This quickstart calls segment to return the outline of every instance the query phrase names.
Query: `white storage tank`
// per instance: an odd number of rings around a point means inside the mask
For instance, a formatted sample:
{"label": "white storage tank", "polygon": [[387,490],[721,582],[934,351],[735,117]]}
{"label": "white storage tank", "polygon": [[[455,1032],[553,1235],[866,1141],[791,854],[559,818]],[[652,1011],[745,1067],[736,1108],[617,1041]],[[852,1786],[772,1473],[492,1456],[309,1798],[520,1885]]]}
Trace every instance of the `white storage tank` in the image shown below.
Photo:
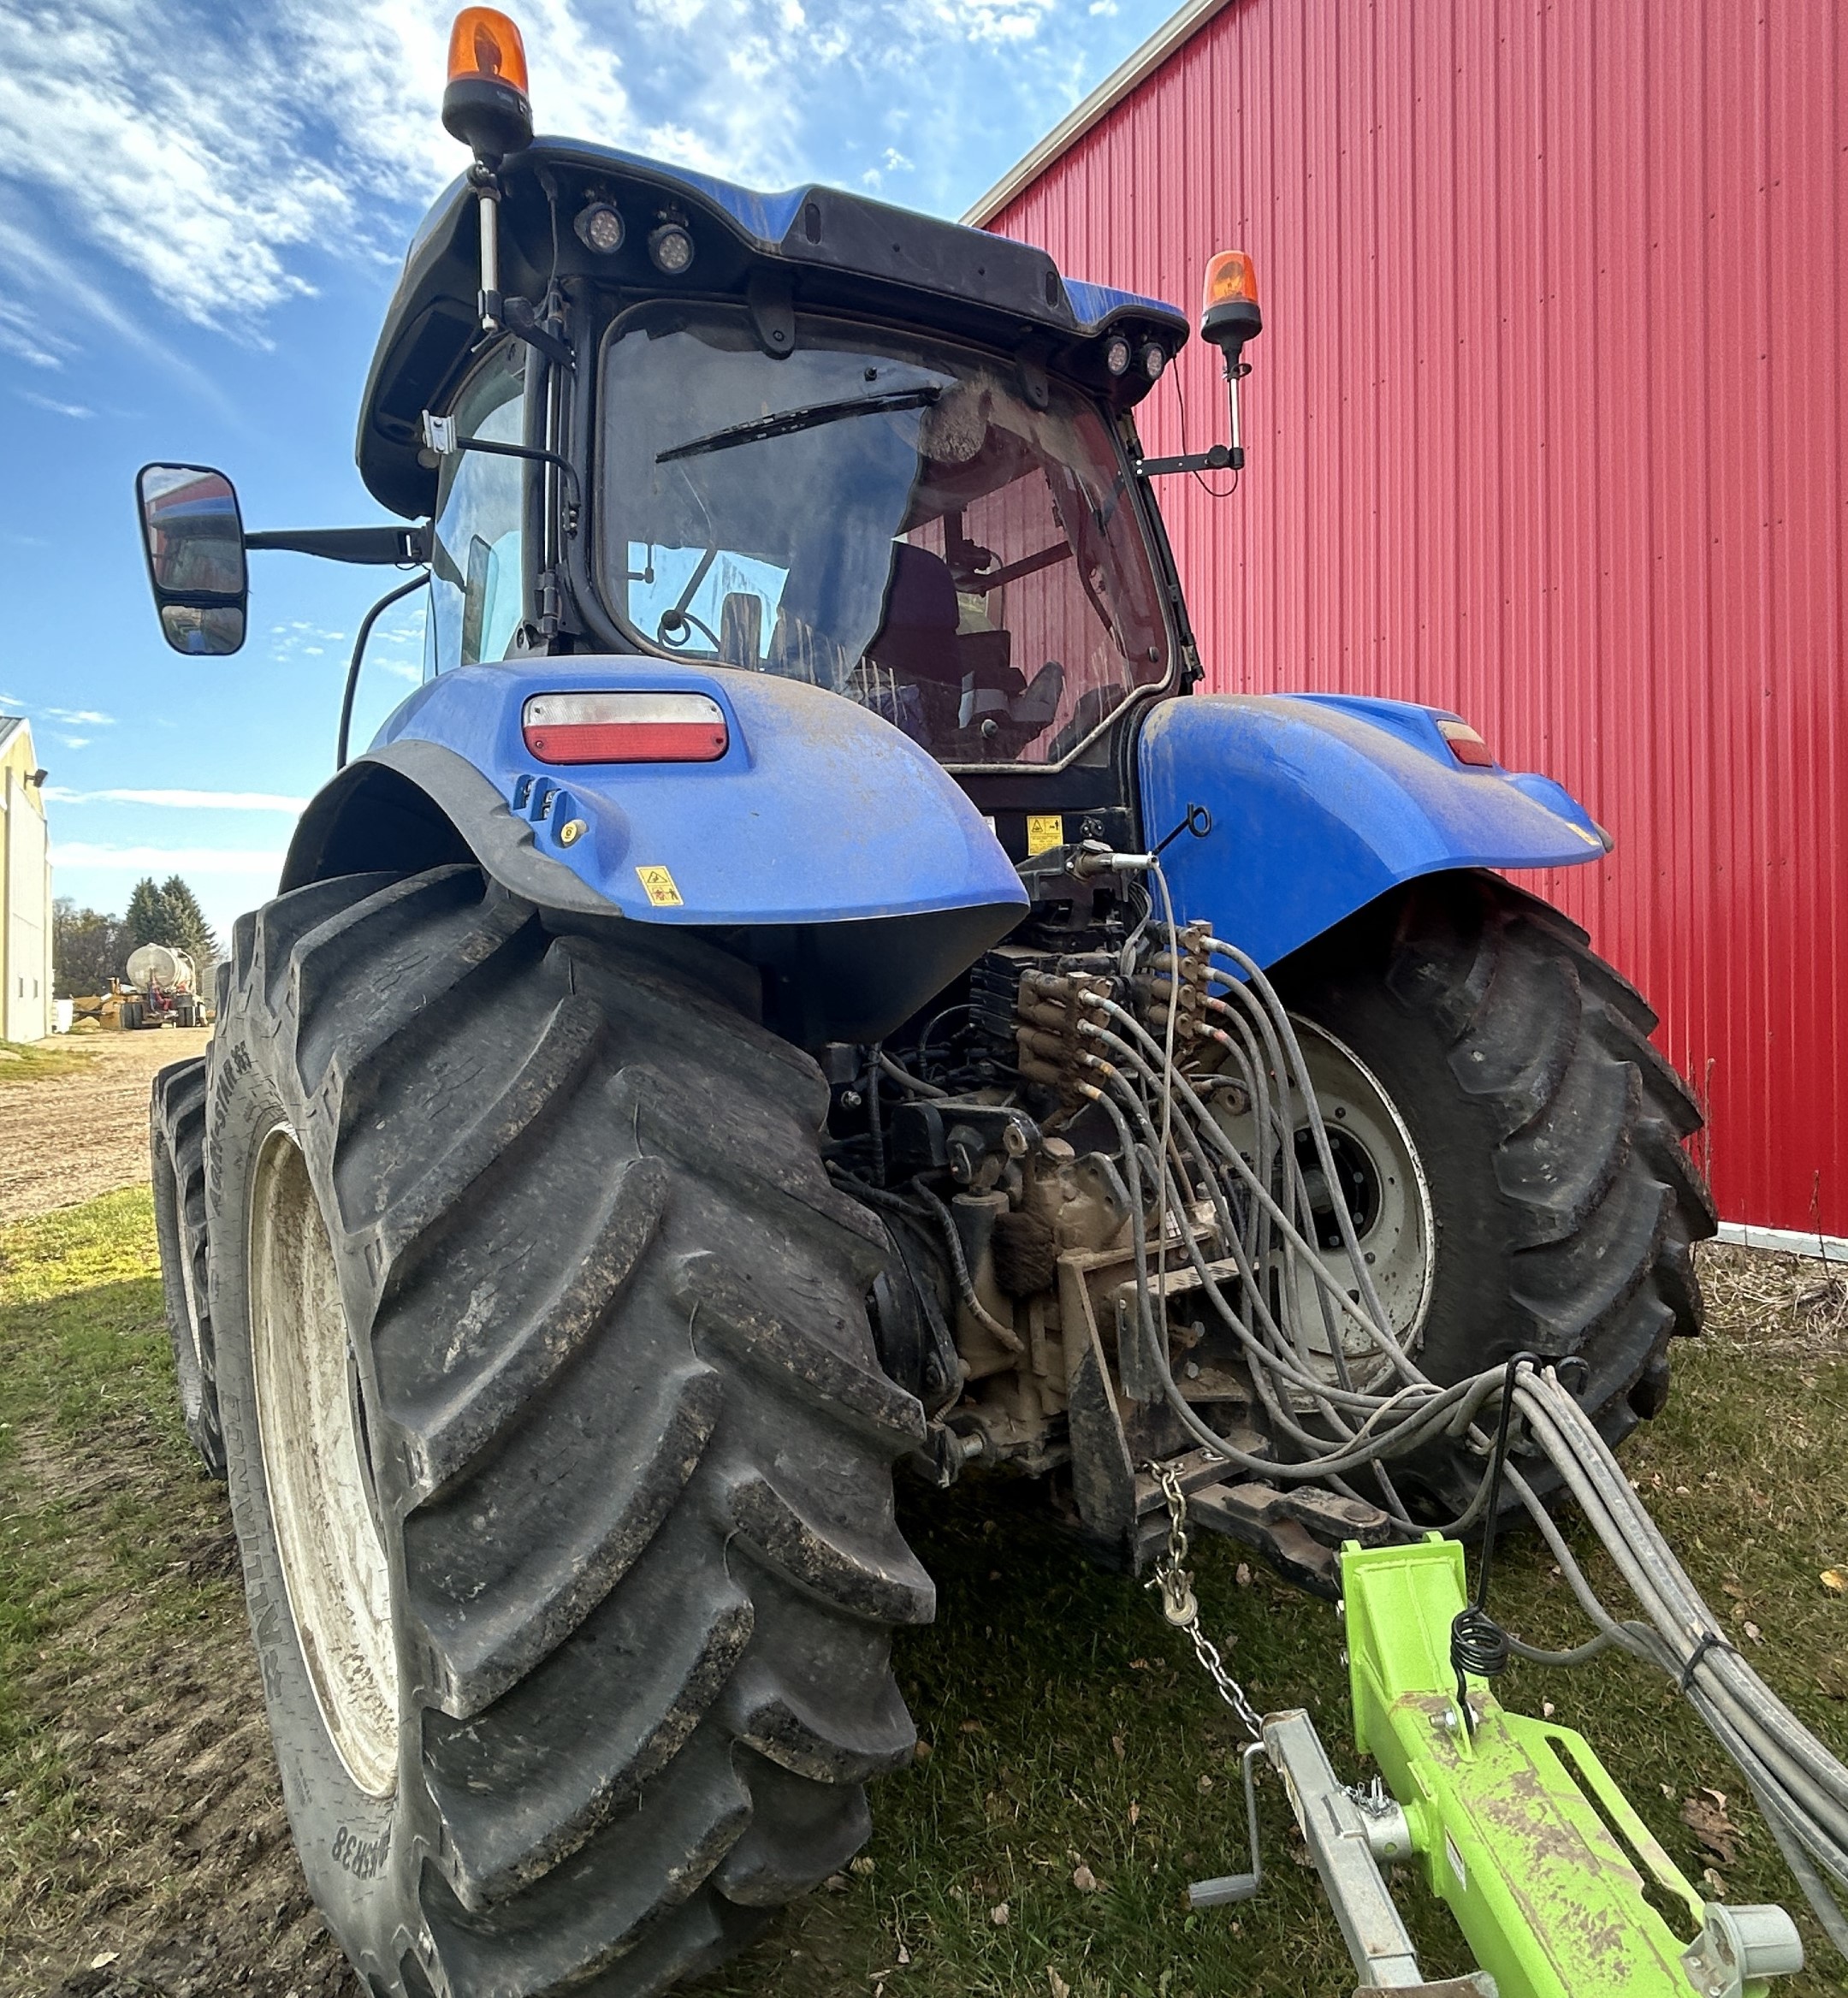
{"label": "white storage tank", "polygon": [[160,944],[145,944],[138,946],[127,961],[127,981],[138,990],[144,992],[156,987],[166,992],[192,991],[195,975],[193,962],[187,952]]}

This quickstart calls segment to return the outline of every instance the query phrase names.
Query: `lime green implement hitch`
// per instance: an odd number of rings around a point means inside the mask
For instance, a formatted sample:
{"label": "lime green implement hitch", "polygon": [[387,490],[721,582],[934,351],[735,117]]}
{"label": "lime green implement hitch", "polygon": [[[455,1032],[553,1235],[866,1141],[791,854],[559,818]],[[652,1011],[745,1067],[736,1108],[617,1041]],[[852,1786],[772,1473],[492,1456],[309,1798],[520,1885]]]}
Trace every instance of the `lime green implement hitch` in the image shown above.
{"label": "lime green implement hitch", "polygon": [[[1360,1977],[1356,1998],[1389,1993],[1479,1998],[1764,1998],[1769,1978],[1801,1970],[1804,1949],[1793,1923],[1783,1908],[1705,1902],[1651,1835],[1584,1740],[1573,1730],[1505,1710],[1479,1678],[1460,1679],[1451,1663],[1452,1626],[1467,1604],[1463,1548],[1435,1534],[1413,1545],[1343,1549],[1342,1573],[1356,1742],[1383,1774],[1369,1792],[1341,1785],[1306,1712],[1268,1715],[1245,1763],[1248,1797],[1254,1759],[1263,1752],[1277,1768]],[[1382,1861],[1412,1865],[1452,1912],[1479,1966],[1472,1975],[1433,1983],[1424,1979],[1379,1866]],[[1247,1898],[1261,1878],[1253,1805],[1253,1872],[1195,1888],[1197,1906]],[[1646,1895],[1645,1871],[1660,1898],[1686,1911],[1680,1935]]]}

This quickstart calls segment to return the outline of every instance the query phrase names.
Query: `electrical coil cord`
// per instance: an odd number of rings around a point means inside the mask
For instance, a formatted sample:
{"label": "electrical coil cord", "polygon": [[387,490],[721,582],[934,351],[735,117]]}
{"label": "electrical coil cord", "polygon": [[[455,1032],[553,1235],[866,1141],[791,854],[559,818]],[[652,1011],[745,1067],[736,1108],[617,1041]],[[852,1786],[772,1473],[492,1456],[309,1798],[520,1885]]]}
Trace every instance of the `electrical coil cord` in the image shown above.
{"label": "electrical coil cord", "polygon": [[[1257,963],[1234,945],[1206,938],[1210,989],[1199,993],[1204,1038],[1225,1058],[1218,1076],[1186,1075],[1175,1061],[1183,955],[1168,884],[1158,861],[1147,869],[1157,891],[1120,957],[1122,975],[1151,974],[1166,1016],[1160,1040],[1125,1007],[1100,996],[1080,1023],[1079,1091],[1111,1121],[1133,1210],[1152,1218],[1155,1240],[1185,1255],[1207,1306],[1237,1340],[1273,1434],[1295,1454],[1291,1462],[1245,1454],[1207,1425],[1185,1399],[1169,1367],[1165,1284],[1151,1283],[1148,1230],[1133,1229],[1138,1331],[1164,1397],[1194,1441],[1223,1461],[1272,1482],[1315,1482],[1358,1497],[1348,1479],[1365,1471],[1374,1483],[1368,1493],[1408,1536],[1424,1533],[1395,1490],[1386,1466],[1442,1438],[1468,1441],[1485,1462],[1471,1502],[1442,1529],[1458,1535],[1484,1521],[1484,1580],[1452,1633],[1457,1670],[1491,1677],[1512,1656],[1564,1667],[1618,1647],[1662,1669],[1689,1699],[1742,1774],[1826,1935],[1848,1958],[1848,1918],[1835,1894],[1848,1887],[1848,1770],[1787,1710],[1731,1645],[1559,1372],[1577,1363],[1524,1355],[1446,1386],[1428,1379],[1395,1338],[1344,1200],[1331,1205],[1349,1273],[1337,1278],[1322,1260],[1296,1137],[1306,1133],[1325,1184],[1339,1183],[1303,1052],[1287,1011]],[[1503,1479],[1533,1519],[1597,1633],[1571,1651],[1542,1651],[1504,1633],[1486,1611],[1486,1568]],[[1531,1484],[1507,1459],[1510,1423],[1516,1414],[1607,1549],[1643,1615],[1620,1622],[1601,1603]],[[873,1204],[937,1220],[952,1252],[959,1293],[984,1321],[949,1211],[917,1181],[909,1198],[835,1166],[843,1185]],[[1242,1090],[1256,1138],[1247,1159],[1202,1100],[1228,1079]],[[1193,1217],[1204,1197],[1239,1280],[1231,1297],[1201,1249]],[[1348,1342],[1394,1377],[1379,1394],[1354,1386]],[[917,1094],[928,1088],[880,1050],[874,1063],[891,1082]],[[1312,1355],[1300,1298],[1312,1294],[1322,1350]]]}

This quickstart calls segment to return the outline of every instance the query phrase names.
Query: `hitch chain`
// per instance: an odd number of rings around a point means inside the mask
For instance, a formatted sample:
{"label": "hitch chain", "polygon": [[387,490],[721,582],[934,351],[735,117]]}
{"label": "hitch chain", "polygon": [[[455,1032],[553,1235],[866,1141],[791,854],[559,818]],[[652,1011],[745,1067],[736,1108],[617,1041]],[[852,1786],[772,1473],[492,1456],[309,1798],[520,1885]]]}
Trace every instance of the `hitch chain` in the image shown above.
{"label": "hitch chain", "polygon": [[1174,1467],[1153,1462],[1149,1467],[1161,1485],[1170,1515],[1167,1547],[1146,1588],[1159,1591],[1162,1613],[1167,1622],[1188,1633],[1199,1663],[1254,1743],[1263,1740],[1262,1724],[1241,1686],[1226,1672],[1219,1651],[1201,1630],[1191,1575],[1185,1565],[1189,1543],[1186,1525],[1187,1501]]}

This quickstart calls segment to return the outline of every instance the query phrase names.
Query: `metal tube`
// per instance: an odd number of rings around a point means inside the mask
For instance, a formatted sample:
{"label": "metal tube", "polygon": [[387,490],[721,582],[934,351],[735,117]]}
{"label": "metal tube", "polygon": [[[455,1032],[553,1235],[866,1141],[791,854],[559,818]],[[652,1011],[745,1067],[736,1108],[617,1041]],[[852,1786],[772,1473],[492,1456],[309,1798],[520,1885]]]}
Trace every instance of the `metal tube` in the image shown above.
{"label": "metal tube", "polygon": [[1242,442],[1241,382],[1243,369],[1237,357],[1242,349],[1229,347],[1224,350],[1229,415],[1230,465],[1235,471],[1242,470],[1245,461],[1245,454]]}
{"label": "metal tube", "polygon": [[500,287],[498,252],[498,190],[485,183],[479,189],[480,266],[481,293],[479,303],[482,325],[485,330],[498,331],[500,322]]}
{"label": "metal tube", "polygon": [[1306,1711],[1295,1710],[1267,1716],[1264,1724],[1265,1743],[1273,1763],[1283,1774],[1293,1809],[1364,1988],[1413,1989],[1425,1983],[1413,1946],[1375,1861],[1365,1823],[1353,1799],[1335,1776],[1312,1722]]}

